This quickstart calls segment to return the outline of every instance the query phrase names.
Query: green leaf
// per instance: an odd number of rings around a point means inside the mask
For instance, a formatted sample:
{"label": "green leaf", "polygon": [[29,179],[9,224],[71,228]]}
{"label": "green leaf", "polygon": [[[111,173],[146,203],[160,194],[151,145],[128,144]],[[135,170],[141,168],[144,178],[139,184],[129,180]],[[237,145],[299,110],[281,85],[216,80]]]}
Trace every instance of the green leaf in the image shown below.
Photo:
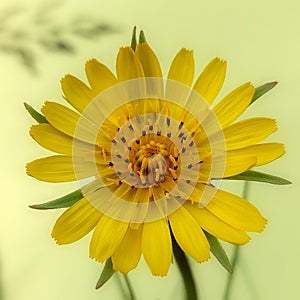
{"label": "green leaf", "polygon": [[217,238],[207,232],[205,232],[205,234],[210,245],[211,249],[210,249],[213,254],[225,269],[230,273],[232,272],[232,267],[226,253],[224,249]]}
{"label": "green leaf", "polygon": [[96,285],[96,289],[98,289],[100,288],[112,277],[115,272],[113,269],[111,258],[109,258],[106,262],[99,279]]}
{"label": "green leaf", "polygon": [[250,104],[254,103],[255,101],[277,85],[278,82],[274,81],[276,82],[270,82],[262,85],[256,88],[256,90]]}
{"label": "green leaf", "polygon": [[136,35],[136,26],[134,26],[132,34],[131,44],[131,48],[133,49],[134,52],[136,49],[137,42]]}
{"label": "green leaf", "polygon": [[251,181],[262,182],[279,185],[284,185],[291,184],[291,182],[290,181],[280,177],[264,173],[251,170],[250,170],[242,173],[241,174],[230,177],[225,178],[223,179],[234,180],[240,180]]}
{"label": "green leaf", "polygon": [[35,110],[35,109],[25,102],[24,101],[24,105],[26,109],[33,118],[39,123],[48,123],[47,119],[41,114]]}
{"label": "green leaf", "polygon": [[139,42],[140,44],[145,43],[146,43],[146,40],[144,32],[141,30],[140,33],[139,38]]}
{"label": "green leaf", "polygon": [[31,208],[43,210],[47,209],[51,209],[64,208],[69,207],[78,201],[83,198],[83,196],[80,189],[75,191],[60,198],[44,203],[40,204],[32,205],[28,206]]}

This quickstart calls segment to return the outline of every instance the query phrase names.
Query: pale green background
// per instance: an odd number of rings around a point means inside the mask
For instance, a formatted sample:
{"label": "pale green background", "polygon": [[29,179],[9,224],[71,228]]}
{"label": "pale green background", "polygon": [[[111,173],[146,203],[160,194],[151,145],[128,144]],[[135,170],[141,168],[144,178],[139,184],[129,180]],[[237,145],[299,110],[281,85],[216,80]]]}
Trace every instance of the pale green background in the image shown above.
{"label": "pale green background", "polygon": [[[122,299],[115,278],[99,291],[95,291],[94,286],[102,266],[88,259],[89,236],[73,245],[61,247],[57,246],[50,237],[51,228],[60,211],[35,211],[28,208],[29,204],[46,201],[74,189],[75,184],[63,184],[55,185],[39,182],[25,175],[24,166],[26,162],[48,154],[29,138],[28,129],[33,122],[24,110],[22,102],[26,101],[39,108],[46,99],[63,102],[58,80],[66,73],[72,73],[84,79],[84,62],[92,57],[96,57],[113,69],[118,47],[128,44],[133,24],[145,30],[147,38],[161,61],[165,74],[174,55],[182,47],[194,49],[197,73],[214,57],[218,56],[228,61],[227,79],[222,91],[223,95],[241,83],[251,80],[256,86],[268,81],[279,80],[279,86],[250,108],[246,116],[267,116],[278,119],[279,131],[268,140],[286,143],[287,155],[269,166],[265,166],[260,169],[293,180],[293,186],[277,186],[258,184],[251,184],[250,199],[268,219],[269,223],[263,234],[253,234],[251,243],[243,247],[231,300],[264,299],[300,299],[299,278],[300,273],[299,256],[300,252],[299,217],[299,154],[300,66],[300,24],[299,20],[300,4],[297,0],[275,1],[240,1],[236,0],[220,1],[172,1],[156,0],[152,1],[92,0],[77,2],[68,0],[56,11],[57,23],[62,22],[81,12],[115,24],[121,32],[93,41],[78,40],[78,54],[73,56],[39,53],[40,76],[34,76],[18,63],[14,57],[0,53],[1,111],[0,125],[1,131],[1,188],[0,251],[1,283],[5,300],[100,299]],[[180,295],[182,288],[177,267],[172,265],[167,278],[152,277],[143,262],[130,275],[139,299],[183,299]],[[226,273],[213,259],[201,265],[193,264],[193,269],[202,299],[219,300],[225,285]],[[30,15],[42,1],[22,1],[22,6],[29,12],[27,17],[15,18],[13,26],[27,26]],[[223,186],[232,191],[241,193],[241,183]],[[1,10],[19,3],[5,0],[0,3]]]}

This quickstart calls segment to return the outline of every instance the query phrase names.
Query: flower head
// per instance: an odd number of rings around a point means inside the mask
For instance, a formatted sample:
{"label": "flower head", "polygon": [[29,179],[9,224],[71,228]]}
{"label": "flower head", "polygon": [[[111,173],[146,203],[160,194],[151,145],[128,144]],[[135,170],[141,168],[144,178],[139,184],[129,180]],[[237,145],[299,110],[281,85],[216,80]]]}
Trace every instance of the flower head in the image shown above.
{"label": "flower head", "polygon": [[235,244],[246,244],[250,239],[247,232],[261,232],[267,221],[253,205],[240,197],[217,188],[220,179],[238,175],[254,167],[268,163],[280,157],[284,152],[283,145],[276,143],[259,143],[276,130],[275,120],[267,118],[251,118],[235,122],[251,103],[256,89],[249,83],[243,84],[231,92],[212,108],[211,107],[223,84],[226,70],[226,62],[217,58],[210,62],[194,83],[194,63],[193,52],[185,49],[180,50],[172,62],[167,79],[163,79],[159,61],[147,42],[143,42],[133,47],[120,48],[116,63],[116,76],[106,67],[95,59],[88,61],[85,68],[89,86],[70,74],[61,79],[62,89],[67,100],[77,111],[57,103],[47,101],[41,110],[48,123],[33,125],[29,133],[40,145],[59,154],[30,162],[27,166],[27,173],[37,179],[49,182],[64,182],[77,180],[81,185],[82,198],[65,211],[58,219],[51,234],[58,244],[68,244],[78,240],[94,229],[90,245],[90,257],[102,262],[111,258],[114,270],[126,273],[136,267],[142,254],[153,275],[166,275],[172,260],[172,238],[188,254],[198,262],[206,261],[210,256],[210,246],[206,237],[206,232],[222,240]]}

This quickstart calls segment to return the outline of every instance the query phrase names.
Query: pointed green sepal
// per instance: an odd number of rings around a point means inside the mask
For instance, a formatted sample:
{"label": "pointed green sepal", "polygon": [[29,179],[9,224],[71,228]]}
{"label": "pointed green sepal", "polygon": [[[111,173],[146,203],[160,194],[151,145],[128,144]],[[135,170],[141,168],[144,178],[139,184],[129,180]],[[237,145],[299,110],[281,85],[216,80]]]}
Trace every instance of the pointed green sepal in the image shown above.
{"label": "pointed green sepal", "polygon": [[131,44],[131,48],[133,49],[134,52],[136,49],[137,42],[136,35],[136,26],[134,26],[132,34]]}
{"label": "pointed green sepal", "polygon": [[140,44],[145,43],[146,43],[146,40],[144,32],[141,30],[140,33],[139,38],[139,42]]}
{"label": "pointed green sepal", "polygon": [[224,268],[230,273],[232,273],[232,267],[227,255],[224,249],[218,239],[212,235],[207,232],[205,232],[205,234],[210,245],[210,250]]}
{"label": "pointed green sepal", "polygon": [[278,83],[278,82],[274,81],[276,82],[270,82],[262,85],[256,88],[255,92],[250,104],[254,103],[255,101],[266,93],[270,90],[274,88]]}
{"label": "pointed green sepal", "polygon": [[83,198],[83,196],[80,189],[75,191],[60,198],[44,203],[40,204],[32,205],[29,206],[30,208],[42,210],[51,209],[64,208],[69,207],[78,201]]}
{"label": "pointed green sepal", "polygon": [[106,262],[99,279],[96,285],[96,289],[98,289],[102,287],[113,275],[116,272],[113,269],[111,258],[109,258]]}
{"label": "pointed green sepal", "polygon": [[35,110],[35,109],[25,102],[24,101],[24,105],[26,109],[33,118],[39,123],[49,123],[45,117],[41,114]]}
{"label": "pointed green sepal", "polygon": [[287,185],[292,183],[290,181],[280,177],[264,173],[251,170],[249,170],[237,175],[230,177],[225,178],[223,179],[234,180],[238,180],[251,181],[262,182],[279,185]]}

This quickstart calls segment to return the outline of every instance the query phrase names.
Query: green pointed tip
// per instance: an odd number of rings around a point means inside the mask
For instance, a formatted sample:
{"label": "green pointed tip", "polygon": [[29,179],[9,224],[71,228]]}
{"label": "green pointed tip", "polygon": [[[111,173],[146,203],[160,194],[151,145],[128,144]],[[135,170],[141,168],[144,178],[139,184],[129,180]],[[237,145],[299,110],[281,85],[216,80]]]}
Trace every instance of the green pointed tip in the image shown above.
{"label": "green pointed tip", "polygon": [[39,123],[48,123],[47,119],[41,114],[35,110],[35,109],[25,102],[24,101],[24,105],[29,114]]}
{"label": "green pointed tip", "polygon": [[256,88],[256,90],[252,99],[251,104],[257,100],[259,98],[269,91],[275,87],[278,83],[277,81],[273,81],[275,82],[270,82],[262,85]]}
{"label": "green pointed tip", "polygon": [[224,249],[218,239],[212,235],[207,232],[204,231],[205,234],[210,245],[210,249],[213,254],[219,262],[229,273],[233,273],[233,268]]}
{"label": "green pointed tip", "polygon": [[30,208],[35,209],[42,210],[53,209],[70,207],[71,206],[81,199],[83,198],[83,196],[80,189],[71,193],[59,198],[45,203],[39,204],[29,205]]}
{"label": "green pointed tip", "polygon": [[113,269],[111,258],[109,258],[106,262],[103,270],[97,283],[95,288],[98,289],[100,288],[112,277],[115,272]]}
{"label": "green pointed tip", "polygon": [[131,48],[133,49],[134,52],[136,49],[137,42],[136,35],[136,26],[134,26],[132,34],[131,44]]}
{"label": "green pointed tip", "polygon": [[142,43],[146,43],[146,40],[145,35],[142,29],[140,32],[139,39],[139,43],[142,44]]}
{"label": "green pointed tip", "polygon": [[278,185],[287,185],[292,184],[292,182],[286,179],[276,176],[256,171],[250,170],[249,170],[239,174],[231,177],[227,177],[223,179],[233,180],[237,180],[252,181],[268,183]]}

